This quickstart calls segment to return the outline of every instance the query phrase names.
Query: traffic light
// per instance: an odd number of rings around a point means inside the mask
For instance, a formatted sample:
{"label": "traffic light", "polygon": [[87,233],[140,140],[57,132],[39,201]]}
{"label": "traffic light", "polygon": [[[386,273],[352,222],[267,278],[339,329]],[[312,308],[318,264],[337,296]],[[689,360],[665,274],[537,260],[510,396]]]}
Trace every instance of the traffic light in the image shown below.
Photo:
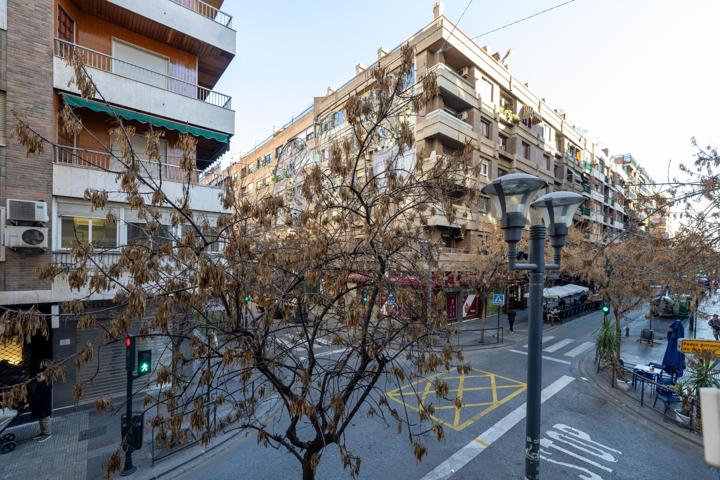
{"label": "traffic light", "polygon": [[151,370],[151,360],[152,354],[151,350],[140,350],[137,355],[138,359],[137,364],[137,376],[142,376],[148,374]]}
{"label": "traffic light", "polygon": [[603,305],[602,310],[604,314],[608,314],[610,310],[610,307],[607,305]]}
{"label": "traffic light", "polygon": [[252,299],[251,295],[247,294],[245,294],[243,300],[244,302],[248,302],[252,301]]}
{"label": "traffic light", "polygon": [[361,300],[363,303],[367,303],[369,301],[369,297],[368,293],[366,289],[363,289],[361,292]]}
{"label": "traffic light", "polygon": [[126,370],[130,375],[135,368],[135,337],[126,337],[124,340],[124,344],[126,348],[125,354],[126,364]]}

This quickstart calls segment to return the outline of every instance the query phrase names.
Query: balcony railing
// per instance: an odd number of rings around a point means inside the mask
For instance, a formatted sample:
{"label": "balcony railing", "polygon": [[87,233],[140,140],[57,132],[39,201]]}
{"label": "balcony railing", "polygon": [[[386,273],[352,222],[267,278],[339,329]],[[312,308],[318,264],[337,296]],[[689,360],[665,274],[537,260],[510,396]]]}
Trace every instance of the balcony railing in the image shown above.
{"label": "balcony railing", "polygon": [[[121,169],[120,163],[107,152],[95,151],[94,150],[57,146],[55,150],[55,163],[62,165],[72,165],[72,166],[116,171]],[[141,157],[139,161],[139,174],[153,179],[177,182],[185,182],[188,174],[179,166],[181,159],[177,156],[167,156],[164,162],[151,161],[142,159],[142,156],[135,155]],[[222,188],[227,177],[216,172],[208,172],[200,170],[194,170],[190,177],[190,184],[197,185]],[[167,163],[168,160],[175,163]]]}
{"label": "balcony railing", "polygon": [[200,0],[169,0],[172,2],[188,9],[200,15],[210,19],[226,27],[231,28],[232,22],[232,16],[222,11],[215,7]]}
{"label": "balcony railing", "polygon": [[87,67],[107,72],[136,81],[160,88],[164,90],[230,110],[231,106],[231,97],[184,80],[179,79],[135,65],[103,53],[59,39],[55,39],[55,56],[68,61],[77,55]]}

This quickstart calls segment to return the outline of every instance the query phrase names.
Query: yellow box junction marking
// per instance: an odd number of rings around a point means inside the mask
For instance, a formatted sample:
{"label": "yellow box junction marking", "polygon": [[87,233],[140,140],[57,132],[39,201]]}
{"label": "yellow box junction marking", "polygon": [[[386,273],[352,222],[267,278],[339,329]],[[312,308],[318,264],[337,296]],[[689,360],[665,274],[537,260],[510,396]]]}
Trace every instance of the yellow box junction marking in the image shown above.
{"label": "yellow box junction marking", "polygon": [[[436,422],[454,430],[459,431],[471,425],[485,415],[524,392],[527,387],[525,383],[490,372],[474,369],[464,375],[453,372],[432,375],[415,381],[396,389],[386,392],[388,398],[417,412],[422,408],[427,409],[431,404],[436,411],[430,417]],[[446,399],[436,396],[434,385],[440,379],[449,385],[449,392]],[[455,397],[459,397],[461,401],[460,409],[454,404]],[[452,411],[452,416],[444,416],[446,412]]]}
{"label": "yellow box junction marking", "polygon": [[680,339],[680,351],[684,353],[695,354],[707,351],[716,354],[720,354],[720,341],[704,340],[700,340]]}

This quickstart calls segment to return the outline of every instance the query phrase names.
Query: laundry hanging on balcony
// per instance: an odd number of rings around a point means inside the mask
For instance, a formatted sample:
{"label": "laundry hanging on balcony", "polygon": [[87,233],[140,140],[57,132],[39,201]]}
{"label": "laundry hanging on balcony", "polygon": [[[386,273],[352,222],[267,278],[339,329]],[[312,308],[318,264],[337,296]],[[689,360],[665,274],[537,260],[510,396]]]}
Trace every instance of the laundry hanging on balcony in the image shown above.
{"label": "laundry hanging on balcony", "polygon": [[228,135],[216,132],[187,124],[158,117],[133,110],[123,108],[69,94],[62,94],[65,104],[72,107],[87,108],[95,112],[104,113],[113,116],[119,116],[127,120],[131,120],[150,125],[189,134],[226,144],[230,141]]}
{"label": "laundry hanging on balcony", "polygon": [[519,115],[521,120],[525,122],[529,120],[532,125],[536,125],[540,123],[542,119],[538,113],[531,107],[527,105],[523,105],[520,111]]}

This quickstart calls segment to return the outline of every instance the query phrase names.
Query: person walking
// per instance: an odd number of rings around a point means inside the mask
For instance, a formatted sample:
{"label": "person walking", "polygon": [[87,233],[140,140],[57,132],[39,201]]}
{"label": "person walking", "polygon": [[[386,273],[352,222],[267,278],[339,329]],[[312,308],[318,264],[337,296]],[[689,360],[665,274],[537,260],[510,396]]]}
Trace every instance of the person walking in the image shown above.
{"label": "person walking", "polygon": [[509,330],[510,332],[514,332],[514,325],[516,317],[516,311],[514,310],[509,310],[507,314],[507,317],[509,325]]}
{"label": "person walking", "polygon": [[712,328],[713,334],[714,337],[716,341],[720,340],[720,318],[717,314],[713,314],[712,318],[711,319],[708,323],[708,325]]}
{"label": "person walking", "polygon": [[32,439],[42,442],[50,438],[51,434],[52,395],[52,384],[47,378],[45,373],[40,373],[32,386],[29,398],[29,404],[32,419],[38,420],[40,428],[40,434]]}

